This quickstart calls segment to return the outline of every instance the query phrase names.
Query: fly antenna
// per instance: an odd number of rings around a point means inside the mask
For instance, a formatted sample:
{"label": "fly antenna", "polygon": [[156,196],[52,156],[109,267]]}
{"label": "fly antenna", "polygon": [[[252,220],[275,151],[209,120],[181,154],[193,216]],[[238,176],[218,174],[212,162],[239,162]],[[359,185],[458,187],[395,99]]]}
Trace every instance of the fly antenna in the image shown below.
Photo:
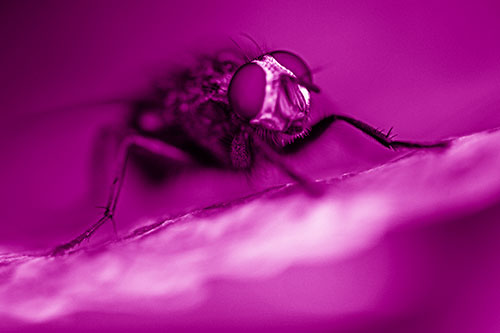
{"label": "fly antenna", "polygon": [[253,38],[248,34],[243,32],[239,34],[252,42],[256,47],[260,54],[261,55],[265,53],[262,47],[256,42],[254,38]]}
{"label": "fly antenna", "polygon": [[232,42],[241,52],[243,56],[247,63],[251,62],[250,61],[250,58],[247,56],[245,52],[239,44],[231,37],[228,38],[232,41]]}

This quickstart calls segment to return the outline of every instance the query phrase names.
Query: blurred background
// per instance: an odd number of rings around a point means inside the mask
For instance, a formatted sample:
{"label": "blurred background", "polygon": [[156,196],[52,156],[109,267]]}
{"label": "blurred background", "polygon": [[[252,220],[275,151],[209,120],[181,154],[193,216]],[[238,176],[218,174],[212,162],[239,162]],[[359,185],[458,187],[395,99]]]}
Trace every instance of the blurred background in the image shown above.
{"label": "blurred background", "polygon": [[[141,95],[150,86],[152,78],[165,68],[191,65],[195,56],[231,45],[230,37],[239,41],[244,49],[255,51],[250,43],[241,38],[240,33],[247,33],[267,50],[286,49],[299,55],[316,71],[314,80],[323,90],[314,102],[319,112],[334,112],[351,115],[377,127],[388,129],[393,126],[400,139],[428,141],[469,134],[500,126],[500,4],[496,1],[479,0],[473,1],[216,1],[23,1],[0,2],[0,162],[0,252],[45,249],[67,239],[81,231],[100,215],[94,206],[101,203],[108,186],[101,183],[99,195],[92,192],[93,175],[92,166],[99,129],[110,124],[119,124],[127,109],[118,105],[92,105],[97,101]],[[147,188],[139,176],[128,178],[121,198],[122,212],[117,218],[123,230],[135,225],[140,217],[201,206],[251,193],[260,187],[240,176],[212,170],[192,170],[173,180],[165,187]],[[339,125],[304,153],[290,159],[314,177],[326,177],[365,169],[397,156],[384,150],[351,129]],[[432,252],[448,229],[429,234],[420,230],[413,236],[413,255],[423,248],[432,258]],[[467,240],[469,222],[474,221],[488,234],[493,213],[460,221],[459,235],[450,243],[461,247]],[[417,326],[421,314],[399,320],[395,327]],[[404,233],[380,245],[384,249],[404,241],[408,235]],[[223,182],[234,185],[219,191],[214,190]],[[186,184],[198,189],[190,194],[183,190]],[[109,237],[112,228],[107,228],[100,237]],[[104,156],[101,163],[109,166],[111,158]],[[484,258],[479,250],[477,258]]]}

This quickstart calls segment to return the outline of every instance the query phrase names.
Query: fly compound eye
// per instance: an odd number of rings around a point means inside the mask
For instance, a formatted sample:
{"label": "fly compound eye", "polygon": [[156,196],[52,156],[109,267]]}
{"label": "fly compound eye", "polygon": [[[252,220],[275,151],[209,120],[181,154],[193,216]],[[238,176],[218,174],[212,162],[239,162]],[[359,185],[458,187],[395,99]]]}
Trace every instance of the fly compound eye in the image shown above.
{"label": "fly compound eye", "polygon": [[255,117],[261,109],[264,101],[266,84],[266,75],[263,69],[256,64],[250,63],[239,68],[232,78],[228,90],[228,96],[231,107],[236,114],[243,119],[249,120]]}
{"label": "fly compound eye", "polygon": [[291,71],[298,79],[301,84],[310,90],[315,92],[319,92],[319,88],[313,84],[312,79],[312,74],[310,69],[303,59],[291,52],[287,51],[274,51],[269,53],[274,59],[284,67]]}

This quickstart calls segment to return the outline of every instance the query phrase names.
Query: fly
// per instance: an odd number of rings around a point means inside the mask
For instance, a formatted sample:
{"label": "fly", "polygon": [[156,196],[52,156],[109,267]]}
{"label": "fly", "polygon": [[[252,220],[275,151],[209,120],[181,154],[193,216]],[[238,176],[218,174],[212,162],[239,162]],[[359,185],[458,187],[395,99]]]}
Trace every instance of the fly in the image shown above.
{"label": "fly", "polygon": [[120,145],[116,169],[103,215],[99,220],[76,238],[53,249],[52,255],[64,254],[89,238],[106,222],[111,221],[115,229],[114,216],[124,178],[125,170],[131,147],[137,147],[181,164],[198,164],[243,171],[252,170],[257,154],[276,166],[310,193],[319,194],[314,182],[290,165],[286,164],[282,156],[299,150],[322,133],[335,121],[342,121],[359,130],[389,149],[408,148],[412,149],[444,147],[448,144],[443,142],[429,144],[395,140],[390,131],[385,133],[361,121],[345,115],[331,114],[313,124],[311,118],[311,95],[320,93],[319,87],[314,84],[311,70],[302,58],[290,51],[271,51],[250,59],[231,53],[222,53],[201,59],[196,67],[172,75],[148,97],[136,101],[131,104],[133,111],[130,123],[132,131]]}

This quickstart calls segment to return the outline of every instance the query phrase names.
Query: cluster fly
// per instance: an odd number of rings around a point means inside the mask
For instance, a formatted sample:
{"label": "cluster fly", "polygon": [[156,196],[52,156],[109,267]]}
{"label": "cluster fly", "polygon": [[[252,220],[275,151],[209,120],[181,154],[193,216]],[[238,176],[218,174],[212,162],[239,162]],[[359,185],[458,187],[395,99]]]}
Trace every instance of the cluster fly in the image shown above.
{"label": "cluster fly", "polygon": [[131,132],[121,143],[116,164],[116,169],[102,217],[76,238],[55,248],[50,254],[57,255],[66,253],[90,237],[105,223],[113,220],[123,181],[130,148],[137,147],[176,163],[196,164],[242,171],[252,170],[257,154],[269,161],[310,193],[318,192],[313,182],[293,167],[284,162],[283,155],[298,151],[313,139],[319,137],[334,121],[342,121],[361,131],[382,145],[390,149],[408,148],[413,149],[444,147],[447,142],[429,143],[431,144],[395,140],[390,131],[385,133],[359,120],[345,115],[330,114],[315,122],[311,119],[311,96],[320,93],[320,88],[314,84],[311,69],[301,57],[291,51],[279,50],[268,52],[261,51],[257,57],[250,58],[240,52],[224,52],[199,59],[198,64],[181,72],[173,73],[167,83],[156,87],[150,95],[131,102]]}

